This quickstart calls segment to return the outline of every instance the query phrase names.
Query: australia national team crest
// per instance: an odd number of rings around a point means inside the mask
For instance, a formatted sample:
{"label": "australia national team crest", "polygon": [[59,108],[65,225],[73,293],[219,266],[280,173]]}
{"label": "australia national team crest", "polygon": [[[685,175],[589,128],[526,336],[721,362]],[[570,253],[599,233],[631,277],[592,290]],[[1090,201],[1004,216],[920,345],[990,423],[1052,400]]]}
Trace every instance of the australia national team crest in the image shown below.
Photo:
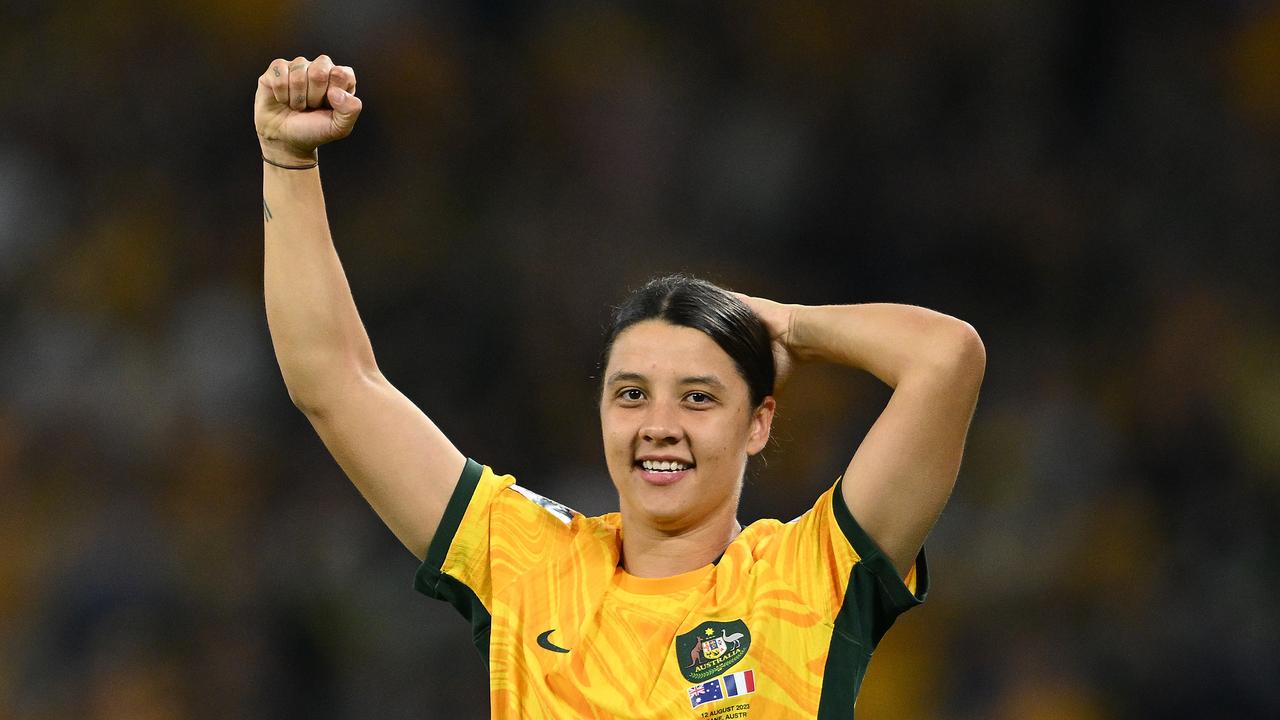
{"label": "australia national team crest", "polygon": [[746,654],[751,642],[750,633],[745,623],[741,619],[728,622],[706,621],[699,624],[690,632],[677,636],[675,646],[678,664],[684,677],[690,681],[701,683],[724,673],[741,660]]}

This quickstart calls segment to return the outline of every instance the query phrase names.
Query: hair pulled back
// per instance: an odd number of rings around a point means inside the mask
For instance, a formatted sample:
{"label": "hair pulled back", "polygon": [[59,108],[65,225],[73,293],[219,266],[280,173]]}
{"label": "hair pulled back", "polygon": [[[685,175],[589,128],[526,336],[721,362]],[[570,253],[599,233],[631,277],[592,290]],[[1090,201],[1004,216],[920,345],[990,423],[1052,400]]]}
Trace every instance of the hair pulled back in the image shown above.
{"label": "hair pulled back", "polygon": [[774,391],[775,366],[769,334],[759,317],[744,303],[728,291],[708,281],[682,274],[675,274],[653,279],[629,295],[615,311],[607,335],[600,363],[602,379],[616,338],[629,327],[642,321],[656,319],[703,332],[728,354],[748,386],[753,407],[757,407]]}

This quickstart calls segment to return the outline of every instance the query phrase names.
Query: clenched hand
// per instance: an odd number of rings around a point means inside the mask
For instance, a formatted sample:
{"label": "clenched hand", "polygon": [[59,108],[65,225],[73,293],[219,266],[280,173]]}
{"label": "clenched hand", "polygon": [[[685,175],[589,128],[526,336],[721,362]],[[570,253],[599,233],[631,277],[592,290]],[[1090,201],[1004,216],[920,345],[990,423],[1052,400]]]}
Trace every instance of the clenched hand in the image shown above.
{"label": "clenched hand", "polygon": [[289,165],[305,164],[314,161],[316,147],[349,136],[362,108],[362,101],[355,96],[356,80],[354,70],[348,66],[338,66],[326,55],[320,55],[312,61],[300,56],[291,61],[276,58],[258,79],[254,110],[255,125],[264,157],[274,162]]}

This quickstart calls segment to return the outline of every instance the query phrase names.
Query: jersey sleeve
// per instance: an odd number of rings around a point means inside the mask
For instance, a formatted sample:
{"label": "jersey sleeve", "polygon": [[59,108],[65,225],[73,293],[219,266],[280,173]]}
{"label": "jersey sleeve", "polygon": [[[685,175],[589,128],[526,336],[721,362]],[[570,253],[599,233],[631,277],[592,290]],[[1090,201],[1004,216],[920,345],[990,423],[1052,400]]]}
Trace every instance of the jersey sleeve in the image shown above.
{"label": "jersey sleeve", "polygon": [[488,634],[495,592],[570,543],[573,511],[516,485],[513,476],[495,474],[492,469],[468,459],[415,579],[415,588],[427,596],[447,601],[472,623],[475,642],[487,656]]}
{"label": "jersey sleeve", "polygon": [[840,480],[820,496],[811,510],[783,528],[774,561],[792,578],[802,597],[839,629],[872,649],[899,615],[924,601],[928,591],[929,577],[923,548],[905,578],[900,577],[892,563],[854,519],[843,499]]}

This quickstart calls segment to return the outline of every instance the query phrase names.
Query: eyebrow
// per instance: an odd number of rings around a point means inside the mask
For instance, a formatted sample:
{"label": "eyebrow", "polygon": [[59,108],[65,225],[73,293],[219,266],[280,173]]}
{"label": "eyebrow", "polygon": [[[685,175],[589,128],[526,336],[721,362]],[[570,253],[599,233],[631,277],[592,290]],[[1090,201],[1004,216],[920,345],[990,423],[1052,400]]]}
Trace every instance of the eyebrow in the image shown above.
{"label": "eyebrow", "polygon": [[724,385],[715,375],[703,375],[699,376],[684,377],[681,381],[680,385],[704,385],[713,387],[720,390],[724,389]]}
{"label": "eyebrow", "polygon": [[[683,386],[692,385],[704,385],[723,390],[726,386],[714,375],[687,376],[680,380],[679,384]],[[611,385],[620,382],[633,382],[644,383],[648,381],[648,376],[632,371],[619,371],[609,377],[605,384]]]}
{"label": "eyebrow", "polygon": [[626,371],[619,371],[610,376],[606,381],[606,384],[613,384],[619,382],[643,382],[647,380],[645,376],[639,373]]}

